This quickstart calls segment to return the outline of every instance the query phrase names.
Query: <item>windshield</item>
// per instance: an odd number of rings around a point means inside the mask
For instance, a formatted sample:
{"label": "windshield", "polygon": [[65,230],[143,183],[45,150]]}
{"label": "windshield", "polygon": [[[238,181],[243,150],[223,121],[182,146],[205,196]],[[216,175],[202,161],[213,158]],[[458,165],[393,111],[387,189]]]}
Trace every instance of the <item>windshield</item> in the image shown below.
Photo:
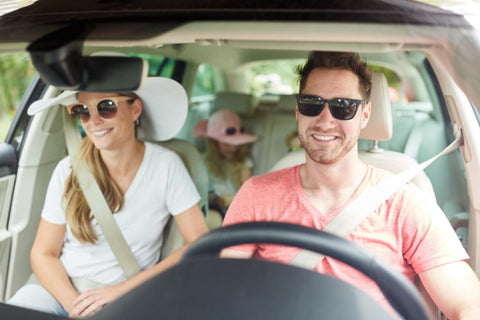
{"label": "windshield", "polygon": [[465,19],[475,28],[480,31],[480,3],[475,0],[416,0],[416,1],[425,3],[458,13],[464,15]]}

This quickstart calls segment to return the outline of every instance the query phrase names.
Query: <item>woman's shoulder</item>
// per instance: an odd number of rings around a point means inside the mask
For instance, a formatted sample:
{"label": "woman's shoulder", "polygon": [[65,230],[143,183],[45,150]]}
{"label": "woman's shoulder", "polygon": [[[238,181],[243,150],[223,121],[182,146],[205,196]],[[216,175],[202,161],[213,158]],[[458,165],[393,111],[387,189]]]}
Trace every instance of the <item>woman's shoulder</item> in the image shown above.
{"label": "woman's shoulder", "polygon": [[183,164],[181,157],[174,151],[168,148],[161,145],[150,142],[145,142],[146,148],[145,153],[145,157],[151,161],[149,162],[156,165],[154,166],[158,166],[159,164],[163,164],[168,166],[170,164]]}
{"label": "woman's shoulder", "polygon": [[70,156],[67,156],[65,157],[59,161],[55,169],[55,171],[62,174],[63,175],[68,174],[71,170],[72,165]]}
{"label": "woman's shoulder", "polygon": [[178,157],[178,156],[175,152],[168,148],[158,144],[150,142],[144,142],[146,147],[146,155],[153,157]]}
{"label": "woman's shoulder", "polygon": [[65,181],[71,172],[72,168],[71,169],[71,164],[70,157],[66,156],[58,162],[54,170],[53,171],[50,179],[51,183],[56,183],[62,185]]}

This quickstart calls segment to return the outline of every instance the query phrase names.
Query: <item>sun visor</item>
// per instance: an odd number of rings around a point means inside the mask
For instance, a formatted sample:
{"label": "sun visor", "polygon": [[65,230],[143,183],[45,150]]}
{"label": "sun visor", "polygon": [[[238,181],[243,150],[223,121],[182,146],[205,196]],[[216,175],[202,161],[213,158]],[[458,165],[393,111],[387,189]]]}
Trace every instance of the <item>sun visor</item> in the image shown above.
{"label": "sun visor", "polygon": [[38,100],[32,103],[28,109],[27,113],[31,116],[36,114],[49,108],[56,105],[65,106],[75,103],[77,101],[76,96],[77,91],[65,91],[58,96],[53,98]]}
{"label": "sun visor", "polygon": [[148,72],[148,62],[140,58],[123,56],[82,56],[83,43],[92,28],[82,25],[74,24],[50,33],[31,43],[27,48],[32,62],[40,75],[45,82],[58,88],[65,90],[95,92],[122,92],[133,91],[139,88]]}

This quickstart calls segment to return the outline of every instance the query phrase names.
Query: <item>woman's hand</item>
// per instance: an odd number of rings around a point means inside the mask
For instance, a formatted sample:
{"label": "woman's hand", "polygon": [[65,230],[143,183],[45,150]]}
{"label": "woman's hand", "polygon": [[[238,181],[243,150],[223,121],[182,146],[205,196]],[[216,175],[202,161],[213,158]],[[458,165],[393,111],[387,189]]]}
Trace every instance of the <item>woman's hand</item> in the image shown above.
{"label": "woman's hand", "polygon": [[76,298],[73,303],[74,306],[68,315],[73,318],[87,317],[102,309],[106,305],[117,299],[122,295],[169,268],[174,265],[179,261],[181,255],[189,244],[208,232],[208,228],[205,222],[203,214],[197,204],[190,208],[174,217],[174,218],[185,241],[186,245],[176,251],[168,257],[152,267],[141,272],[134,277],[122,283],[116,285],[96,289],[85,292]]}
{"label": "woman's hand", "polygon": [[106,305],[117,299],[127,291],[123,289],[122,284],[117,285],[104,287],[87,291],[76,298],[73,303],[73,308],[68,317],[77,318],[81,318],[89,316],[102,309]]}

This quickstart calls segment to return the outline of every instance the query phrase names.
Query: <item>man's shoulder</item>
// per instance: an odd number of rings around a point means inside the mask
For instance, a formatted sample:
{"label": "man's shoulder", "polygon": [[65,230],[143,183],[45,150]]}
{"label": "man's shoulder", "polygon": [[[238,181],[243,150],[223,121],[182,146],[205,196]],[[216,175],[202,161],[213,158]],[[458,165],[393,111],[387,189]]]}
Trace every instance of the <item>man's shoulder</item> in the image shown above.
{"label": "man's shoulder", "polygon": [[382,180],[390,178],[395,175],[393,172],[377,167],[369,165],[370,176],[369,178],[372,184],[375,185],[381,182]]}
{"label": "man's shoulder", "polygon": [[[396,190],[395,190],[390,198],[395,197],[400,197],[404,199],[408,198],[411,201],[417,201],[421,199],[424,199],[427,194],[411,181],[409,181],[399,186]],[[370,184],[376,185],[386,180],[391,179],[398,174],[381,168],[371,166]]]}

